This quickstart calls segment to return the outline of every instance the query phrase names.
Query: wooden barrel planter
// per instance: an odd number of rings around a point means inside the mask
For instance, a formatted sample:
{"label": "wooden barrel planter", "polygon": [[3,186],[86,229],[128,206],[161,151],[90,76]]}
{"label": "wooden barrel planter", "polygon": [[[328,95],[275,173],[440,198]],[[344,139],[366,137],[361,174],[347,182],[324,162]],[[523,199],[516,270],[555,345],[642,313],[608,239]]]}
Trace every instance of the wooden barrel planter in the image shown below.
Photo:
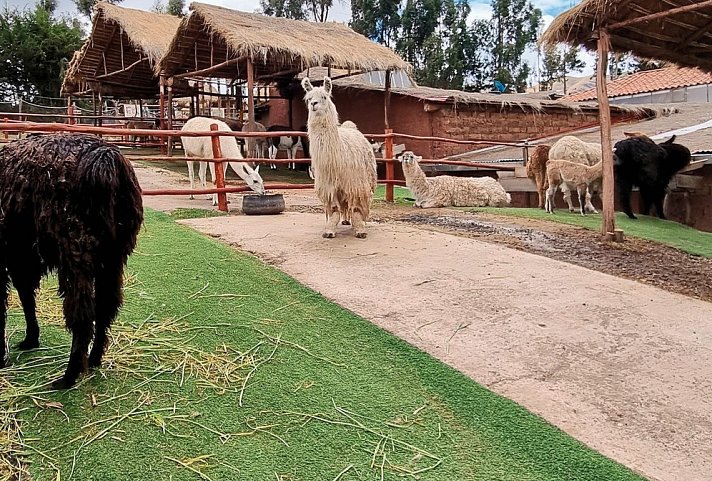
{"label": "wooden barrel planter", "polygon": [[242,210],[245,215],[272,215],[282,213],[285,209],[285,202],[282,194],[269,194],[267,195],[247,195],[243,197]]}

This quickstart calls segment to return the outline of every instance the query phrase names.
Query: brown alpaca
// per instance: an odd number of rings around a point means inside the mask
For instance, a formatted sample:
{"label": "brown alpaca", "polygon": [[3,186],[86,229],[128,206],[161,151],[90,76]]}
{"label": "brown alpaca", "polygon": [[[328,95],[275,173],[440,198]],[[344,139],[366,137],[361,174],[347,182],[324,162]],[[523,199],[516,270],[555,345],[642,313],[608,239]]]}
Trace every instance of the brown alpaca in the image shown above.
{"label": "brown alpaca", "polygon": [[550,145],[537,145],[533,151],[526,166],[527,176],[535,182],[538,195],[538,206],[542,209],[545,207],[546,191],[548,187],[548,181],[546,173],[546,166],[549,156]]}

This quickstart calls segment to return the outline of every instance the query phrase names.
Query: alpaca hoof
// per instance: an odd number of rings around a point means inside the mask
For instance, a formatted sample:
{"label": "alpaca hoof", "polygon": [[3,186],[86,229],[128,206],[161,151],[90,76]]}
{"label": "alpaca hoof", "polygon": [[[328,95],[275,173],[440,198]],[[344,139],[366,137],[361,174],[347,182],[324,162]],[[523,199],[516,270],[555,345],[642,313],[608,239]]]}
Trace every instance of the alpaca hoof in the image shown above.
{"label": "alpaca hoof", "polygon": [[355,237],[358,238],[363,239],[367,237],[367,233],[365,232],[359,232],[355,234]]}
{"label": "alpaca hoof", "polygon": [[345,220],[342,220],[341,224],[344,225],[351,225],[351,222],[349,220],[343,219]]}
{"label": "alpaca hoof", "polygon": [[628,214],[628,218],[633,219],[637,219],[637,217],[636,216],[632,214]]}
{"label": "alpaca hoof", "polygon": [[576,210],[573,208],[571,208],[570,207],[569,212],[574,213]]}
{"label": "alpaca hoof", "polygon": [[63,390],[71,388],[75,383],[75,381],[71,381],[67,380],[64,376],[56,380],[51,383],[51,388],[54,390]]}
{"label": "alpaca hoof", "polygon": [[335,233],[333,232],[324,232],[322,235],[323,238],[335,238]]}
{"label": "alpaca hoof", "polygon": [[35,349],[39,347],[39,338],[25,338],[23,341],[19,342],[16,346],[17,349],[23,351]]}

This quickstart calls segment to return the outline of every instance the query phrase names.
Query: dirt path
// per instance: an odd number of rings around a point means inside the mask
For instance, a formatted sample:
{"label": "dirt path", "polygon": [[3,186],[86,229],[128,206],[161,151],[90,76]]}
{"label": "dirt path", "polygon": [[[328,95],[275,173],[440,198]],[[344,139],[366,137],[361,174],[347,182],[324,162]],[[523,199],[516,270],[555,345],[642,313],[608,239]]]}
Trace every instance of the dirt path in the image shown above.
{"label": "dirt path", "polygon": [[[435,356],[498,393],[516,401],[588,445],[655,480],[708,481],[712,463],[712,304],[552,259],[437,230],[430,220],[420,227],[391,221],[404,213],[396,209],[376,212],[387,222],[370,224],[368,240],[358,240],[347,234],[328,241],[319,237],[323,219],[309,194],[288,195],[288,207],[302,211],[267,217],[236,216],[185,221],[189,225],[255,254],[329,298]],[[207,200],[176,200],[171,203],[191,207],[208,207]],[[166,208],[173,198],[146,199],[149,207]],[[139,170],[142,185],[167,180]]]}

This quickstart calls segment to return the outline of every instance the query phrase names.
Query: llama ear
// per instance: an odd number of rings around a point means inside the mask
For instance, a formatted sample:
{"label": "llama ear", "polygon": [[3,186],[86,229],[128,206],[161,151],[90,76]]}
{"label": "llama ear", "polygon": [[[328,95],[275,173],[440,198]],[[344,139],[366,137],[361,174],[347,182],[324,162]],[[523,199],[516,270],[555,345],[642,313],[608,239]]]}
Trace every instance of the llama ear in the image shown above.
{"label": "llama ear", "polygon": [[255,173],[259,173],[259,167],[261,166],[257,165],[254,170]]}
{"label": "llama ear", "polygon": [[324,90],[325,90],[327,94],[331,94],[332,88],[332,82],[330,78],[326,76],[325,75],[323,82]]}
{"label": "llama ear", "polygon": [[313,87],[308,77],[306,77],[302,80],[301,85],[305,92],[308,92],[312,90],[314,88]]}

